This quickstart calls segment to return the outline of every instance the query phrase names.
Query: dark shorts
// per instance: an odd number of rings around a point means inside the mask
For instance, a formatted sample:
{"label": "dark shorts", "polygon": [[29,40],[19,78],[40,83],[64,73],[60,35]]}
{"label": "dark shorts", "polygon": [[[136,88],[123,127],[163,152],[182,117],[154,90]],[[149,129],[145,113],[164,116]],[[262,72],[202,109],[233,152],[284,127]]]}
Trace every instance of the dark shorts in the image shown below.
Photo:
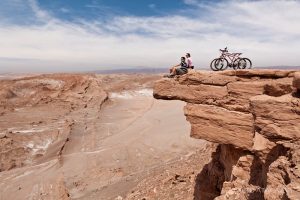
{"label": "dark shorts", "polygon": [[180,68],[176,68],[176,75],[182,75],[187,73],[188,72]]}

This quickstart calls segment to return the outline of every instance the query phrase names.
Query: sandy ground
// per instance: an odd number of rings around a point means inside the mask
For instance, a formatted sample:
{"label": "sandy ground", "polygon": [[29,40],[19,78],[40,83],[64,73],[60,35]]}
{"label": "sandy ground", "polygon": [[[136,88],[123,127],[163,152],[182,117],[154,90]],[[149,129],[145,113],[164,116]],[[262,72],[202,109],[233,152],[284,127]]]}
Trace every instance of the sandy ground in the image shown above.
{"label": "sandy ground", "polygon": [[[90,106],[70,112],[56,103],[51,112],[41,107],[20,108],[11,113],[3,114],[0,123],[2,132],[10,130],[10,134],[15,134],[15,137],[30,133],[35,139],[24,140],[25,145],[36,155],[31,163],[22,165],[0,172],[0,199],[121,199],[143,180],[163,170],[169,165],[185,159],[205,145],[204,141],[192,139],[189,135],[190,128],[184,117],[183,110],[185,103],[177,101],[168,102],[153,99],[151,89],[140,83],[139,87],[123,88],[117,84],[109,93],[109,98],[100,109]],[[54,130],[58,128],[69,130],[69,135],[63,144],[53,144],[51,138],[54,137],[50,127]],[[51,121],[47,126],[48,132],[42,129],[44,115],[47,115],[47,121]],[[29,113],[36,116],[41,115],[41,121],[30,120]],[[60,146],[59,155],[54,155],[55,145]],[[15,119],[14,123],[9,123],[7,119]],[[48,134],[50,137],[42,137],[41,134]],[[42,150],[43,156],[37,156]],[[55,112],[59,113],[60,117],[55,116]],[[15,156],[28,155],[20,153]],[[30,162],[24,158],[24,163]],[[38,122],[29,124],[30,121]],[[51,102],[47,107],[51,107]]]}

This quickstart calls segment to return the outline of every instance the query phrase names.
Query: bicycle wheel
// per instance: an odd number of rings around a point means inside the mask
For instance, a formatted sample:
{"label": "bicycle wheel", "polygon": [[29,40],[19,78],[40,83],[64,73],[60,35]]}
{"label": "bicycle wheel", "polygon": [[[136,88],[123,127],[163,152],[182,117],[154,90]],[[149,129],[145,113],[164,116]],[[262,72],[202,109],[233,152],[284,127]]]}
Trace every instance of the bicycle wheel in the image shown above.
{"label": "bicycle wheel", "polygon": [[232,66],[234,70],[238,69],[238,63],[241,58],[239,58],[235,59],[232,63],[233,63]]}
{"label": "bicycle wheel", "polygon": [[214,71],[219,71],[219,70],[215,68],[215,62],[218,58],[214,59],[210,64],[210,68]]}
{"label": "bicycle wheel", "polygon": [[252,65],[252,61],[251,63],[250,59],[246,58],[241,58],[238,62],[237,68],[240,69],[247,69],[247,68],[251,69]]}
{"label": "bicycle wheel", "polygon": [[214,64],[215,68],[219,71],[219,70],[223,70],[227,69],[228,65],[228,63],[227,59],[223,58],[220,58],[216,59],[216,60]]}
{"label": "bicycle wheel", "polygon": [[252,68],[252,64],[251,60],[247,58],[242,58],[246,61],[247,65],[247,68],[250,69]]}

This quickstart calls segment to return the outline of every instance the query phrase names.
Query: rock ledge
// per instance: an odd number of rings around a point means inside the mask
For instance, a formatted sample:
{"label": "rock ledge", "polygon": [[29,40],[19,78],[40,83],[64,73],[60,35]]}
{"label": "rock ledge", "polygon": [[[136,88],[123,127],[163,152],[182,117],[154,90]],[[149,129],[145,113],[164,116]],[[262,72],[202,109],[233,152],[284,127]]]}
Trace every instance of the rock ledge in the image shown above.
{"label": "rock ledge", "polygon": [[[285,70],[238,70],[234,71],[217,72],[195,71],[173,79],[162,79],[154,84],[154,97],[158,99],[173,100],[181,100],[187,102],[184,111],[187,119],[191,124],[191,137],[207,140],[219,144],[218,153],[218,162],[211,163],[219,167],[211,167],[209,173],[216,174],[215,170],[219,170],[223,176],[212,177],[211,188],[216,190],[216,199],[300,199],[300,140],[300,72]],[[194,198],[205,199],[205,191],[200,191],[204,195]]]}

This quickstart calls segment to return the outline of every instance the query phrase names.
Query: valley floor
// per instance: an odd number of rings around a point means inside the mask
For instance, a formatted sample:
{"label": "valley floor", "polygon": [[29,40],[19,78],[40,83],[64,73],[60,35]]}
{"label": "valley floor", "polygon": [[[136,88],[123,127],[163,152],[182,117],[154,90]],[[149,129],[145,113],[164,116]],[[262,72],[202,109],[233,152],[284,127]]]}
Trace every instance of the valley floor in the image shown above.
{"label": "valley floor", "polygon": [[[147,180],[155,175],[169,173],[169,167],[187,161],[192,158],[196,151],[204,148],[207,142],[190,138],[189,134],[190,126],[186,121],[182,111],[185,103],[177,101],[168,102],[160,100],[155,100],[152,96],[152,89],[146,84],[154,80],[150,79],[137,86],[133,84],[128,88],[122,88],[123,81],[115,83],[108,90],[108,99],[104,101],[104,97],[100,95],[95,88],[92,89],[93,82],[82,89],[80,86],[76,93],[80,96],[73,102],[74,94],[70,95],[61,94],[45,102],[42,97],[40,102],[35,105],[24,104],[9,110],[4,108],[0,117],[1,163],[2,168],[0,174],[0,199],[110,199],[135,198],[141,193],[136,190]],[[120,76],[120,80],[135,83],[136,77]],[[105,77],[97,77],[102,85],[105,81]],[[203,164],[209,161],[209,157],[202,157]],[[87,98],[83,103],[78,99]],[[48,80],[47,84],[57,84]],[[198,171],[194,171],[195,177]]]}

